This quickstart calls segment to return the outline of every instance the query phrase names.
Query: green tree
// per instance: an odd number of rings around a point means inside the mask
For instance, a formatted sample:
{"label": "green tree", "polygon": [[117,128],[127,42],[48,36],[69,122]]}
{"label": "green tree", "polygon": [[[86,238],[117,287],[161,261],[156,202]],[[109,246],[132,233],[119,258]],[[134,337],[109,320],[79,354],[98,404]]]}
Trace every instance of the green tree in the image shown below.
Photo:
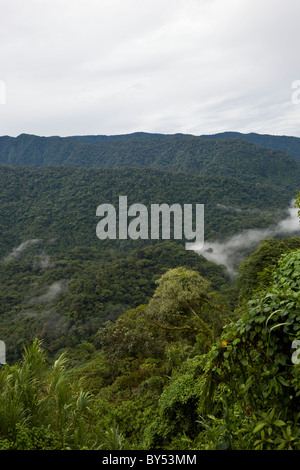
{"label": "green tree", "polygon": [[300,374],[300,363],[292,363],[293,343],[300,340],[300,249],[281,257],[273,274],[271,285],[256,298],[249,301],[239,319],[226,326],[220,338],[208,354],[206,367],[207,379],[201,407],[201,414],[211,413],[217,402],[216,398],[223,388],[222,399],[232,407],[239,407],[240,421],[248,422],[244,432],[248,434],[248,445],[263,449],[300,448],[299,418]]}
{"label": "green tree", "polygon": [[289,239],[277,240],[270,238],[263,241],[253,253],[240,265],[238,276],[236,280],[239,296],[239,303],[241,304],[251,299],[255,293],[265,289],[272,283],[272,272],[275,270],[281,255],[300,248],[300,238],[295,237]]}
{"label": "green tree", "polygon": [[215,292],[211,291],[211,283],[201,276],[198,272],[180,267],[166,272],[157,282],[158,286],[153,296],[148,305],[147,312],[147,317],[160,333],[170,341],[184,338],[188,340],[192,343],[196,341],[197,336],[208,346],[218,335],[224,323],[224,318],[226,311],[226,306],[222,305],[219,297]]}

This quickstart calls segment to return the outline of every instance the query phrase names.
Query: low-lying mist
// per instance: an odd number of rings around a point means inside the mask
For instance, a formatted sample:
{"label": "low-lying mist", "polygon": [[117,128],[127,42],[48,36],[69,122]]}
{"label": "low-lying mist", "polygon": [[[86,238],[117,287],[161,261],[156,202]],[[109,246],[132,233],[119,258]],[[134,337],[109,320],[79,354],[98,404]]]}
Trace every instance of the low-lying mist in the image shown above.
{"label": "low-lying mist", "polygon": [[300,226],[298,216],[298,210],[295,206],[295,200],[293,200],[287,210],[288,216],[269,228],[263,229],[249,229],[233,236],[223,242],[205,242],[203,248],[200,250],[195,249],[195,251],[203,256],[209,261],[213,262],[219,265],[223,265],[230,276],[234,278],[237,274],[237,266],[243,259],[243,250],[254,248],[264,239],[283,235],[290,236],[291,234],[300,235]]}

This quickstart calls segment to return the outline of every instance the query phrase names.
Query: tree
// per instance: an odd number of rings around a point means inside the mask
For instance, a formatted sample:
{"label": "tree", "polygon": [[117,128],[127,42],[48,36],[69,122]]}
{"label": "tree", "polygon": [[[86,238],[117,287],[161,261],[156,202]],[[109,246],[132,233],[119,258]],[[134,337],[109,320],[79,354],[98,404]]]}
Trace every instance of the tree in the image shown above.
{"label": "tree", "polygon": [[[206,367],[207,381],[203,394],[202,414],[211,413],[217,402],[216,396],[221,393],[223,401],[230,405],[232,413],[239,413],[239,418],[245,425],[245,431],[248,435],[249,444],[258,449],[300,449],[299,412],[299,398],[300,394],[299,379],[300,370],[298,361],[292,361],[293,350],[291,346],[299,341],[300,321],[300,249],[280,257],[278,268],[273,272],[270,286],[255,298],[250,300],[239,319],[226,327],[220,338],[212,348],[207,356],[207,363]],[[214,390],[214,394],[209,394],[208,390]]]}
{"label": "tree", "polygon": [[143,359],[149,357],[160,357],[163,353],[163,345],[158,340],[153,330],[147,321],[145,314],[145,306],[141,305],[135,309],[131,309],[119,317],[115,323],[111,322],[107,322],[104,328],[100,329],[97,335],[108,362],[113,366],[120,367],[123,360],[130,359]]}
{"label": "tree", "polygon": [[224,317],[226,310],[226,305],[222,306],[219,296],[215,292],[211,291],[211,283],[201,276],[198,272],[181,267],[167,271],[157,282],[158,286],[146,310],[146,317],[156,330],[159,336],[163,338],[170,343],[178,341],[186,341],[191,345],[198,341],[199,346],[201,342],[204,349],[208,348],[219,333],[224,322]]}
{"label": "tree", "polygon": [[290,239],[277,240],[270,238],[263,241],[258,247],[239,267],[239,273],[236,282],[239,294],[239,303],[241,304],[249,300],[253,297],[254,293],[267,288],[272,281],[272,273],[278,265],[278,261],[282,255],[289,252],[300,248],[300,238],[295,237]]}

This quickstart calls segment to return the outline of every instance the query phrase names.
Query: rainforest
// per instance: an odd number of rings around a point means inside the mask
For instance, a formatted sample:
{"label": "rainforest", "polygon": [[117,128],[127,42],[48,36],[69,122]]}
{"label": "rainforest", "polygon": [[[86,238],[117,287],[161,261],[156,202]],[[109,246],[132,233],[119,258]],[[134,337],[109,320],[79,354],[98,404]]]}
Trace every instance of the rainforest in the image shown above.
{"label": "rainforest", "polygon": [[[0,376],[0,450],[94,450],[117,451],[160,450],[164,451],[243,450],[300,450],[300,221],[300,186],[299,139],[227,133],[215,136],[165,135],[138,133],[120,136],[41,137],[23,134],[16,138],[0,137],[0,324],[1,353]],[[109,203],[116,208],[122,195],[127,195],[129,205],[148,207],[152,205],[204,205],[204,244],[200,250],[187,250],[183,238],[96,237],[97,207]],[[120,223],[120,214],[116,213],[115,223]]]}

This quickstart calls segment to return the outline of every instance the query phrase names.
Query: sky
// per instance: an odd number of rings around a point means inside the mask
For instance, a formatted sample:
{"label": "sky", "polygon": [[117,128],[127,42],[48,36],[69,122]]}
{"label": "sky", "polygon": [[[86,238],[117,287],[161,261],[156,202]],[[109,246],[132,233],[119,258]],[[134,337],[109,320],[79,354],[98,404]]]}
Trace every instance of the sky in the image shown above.
{"label": "sky", "polygon": [[263,134],[300,136],[300,73],[298,48],[300,43],[300,0],[25,0],[0,0],[0,135],[16,136],[23,133],[45,136],[98,135],[126,134],[139,131],[171,134],[186,133],[195,135],[212,134],[225,131],[254,132]]}

